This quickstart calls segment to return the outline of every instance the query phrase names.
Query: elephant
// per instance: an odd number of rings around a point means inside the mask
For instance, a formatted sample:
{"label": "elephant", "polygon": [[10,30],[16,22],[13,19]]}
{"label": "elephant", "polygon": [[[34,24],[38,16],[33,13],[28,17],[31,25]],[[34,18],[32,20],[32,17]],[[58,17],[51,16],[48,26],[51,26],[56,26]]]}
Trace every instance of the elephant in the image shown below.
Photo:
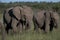
{"label": "elephant", "polygon": [[33,16],[33,20],[34,26],[34,30],[38,30],[38,28],[45,30],[45,24],[46,26],[45,22],[45,18],[46,14],[44,10],[40,10],[35,14]]}
{"label": "elephant", "polygon": [[47,11],[43,10],[40,10],[35,14],[33,16],[34,28],[34,30],[38,30],[39,28],[45,32],[49,32],[49,27],[50,19],[50,15]]}
{"label": "elephant", "polygon": [[13,32],[21,31],[20,32],[22,31],[24,26],[25,26],[25,29],[27,29],[31,26],[31,22],[33,17],[32,13],[33,13],[31,8],[26,6],[21,7],[19,6],[14,6],[16,7],[9,8],[5,10],[3,16],[3,20],[5,27],[6,32],[8,33],[10,28],[11,30],[12,28]]}
{"label": "elephant", "polygon": [[8,33],[9,29],[12,29],[11,24],[12,21],[10,16],[8,12],[10,11],[8,10],[10,10],[14,7],[10,8],[9,8],[5,10],[4,9],[3,20],[4,27],[7,33]]}
{"label": "elephant", "polygon": [[[11,25],[13,28],[13,30],[17,32],[18,31],[20,31],[21,33],[22,29],[22,23],[20,22],[20,23],[21,24],[17,25],[19,22],[20,20],[21,21],[21,18],[22,17],[21,14],[22,7],[18,6],[14,7],[12,11],[13,13],[14,14],[10,14],[12,15],[10,16],[14,18],[12,18],[12,22]],[[12,16],[13,15],[14,15],[14,17]],[[19,30],[19,28],[20,28],[20,29]]]}
{"label": "elephant", "polygon": [[50,30],[50,33],[53,29],[53,27],[56,28],[58,28],[59,24],[59,16],[57,12],[50,11],[46,10],[41,10],[39,11],[35,14],[33,16],[34,28],[34,30],[38,30],[39,27],[41,29],[45,32],[49,32]]}
{"label": "elephant", "polygon": [[[23,26],[22,27],[22,31],[24,28],[25,30],[30,29],[32,24],[33,14],[32,8],[31,8],[27,6],[22,6],[19,8],[21,13],[19,14],[21,15],[20,18],[21,18],[17,25]],[[21,9],[21,7],[22,7],[22,8]],[[16,11],[15,12],[16,14]],[[21,24],[22,24],[23,25],[21,25]]]}
{"label": "elephant", "polygon": [[10,28],[11,30],[12,28],[13,32],[17,32],[18,30],[17,31],[18,27],[19,26],[20,26],[22,30],[22,28],[19,24],[17,27],[17,25],[21,18],[21,10],[20,12],[21,8],[22,7],[17,6],[15,7],[9,8],[4,11],[3,18],[3,23],[5,27],[6,32],[8,33]]}

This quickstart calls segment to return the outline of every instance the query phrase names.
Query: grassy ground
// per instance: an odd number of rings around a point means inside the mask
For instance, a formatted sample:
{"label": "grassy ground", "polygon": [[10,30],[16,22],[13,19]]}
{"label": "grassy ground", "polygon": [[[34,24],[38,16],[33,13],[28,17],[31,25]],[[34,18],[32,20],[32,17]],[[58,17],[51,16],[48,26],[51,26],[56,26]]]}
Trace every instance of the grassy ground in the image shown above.
{"label": "grassy ground", "polygon": [[[58,29],[54,29],[52,32],[45,34],[43,32],[39,32],[39,33],[33,31],[33,30],[28,32],[24,32],[19,34],[10,34],[5,36],[6,38],[6,40],[60,40],[60,26]],[[2,17],[2,13],[0,16],[0,20]],[[1,40],[2,36],[1,38],[1,33],[0,35],[0,40]]]}
{"label": "grassy ground", "polygon": [[39,32],[41,33],[31,32],[33,31],[27,32],[25,32],[20,34],[10,35],[6,36],[6,40],[60,40],[60,31],[58,31],[54,30],[52,33],[48,33],[46,34]]}

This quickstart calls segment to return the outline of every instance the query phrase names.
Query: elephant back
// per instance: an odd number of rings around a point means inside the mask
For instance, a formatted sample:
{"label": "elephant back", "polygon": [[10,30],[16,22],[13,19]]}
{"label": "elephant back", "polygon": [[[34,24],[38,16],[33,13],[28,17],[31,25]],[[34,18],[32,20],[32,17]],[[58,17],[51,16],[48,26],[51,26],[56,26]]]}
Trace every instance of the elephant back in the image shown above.
{"label": "elephant back", "polygon": [[22,7],[17,6],[13,8],[13,13],[18,20],[20,20],[21,16],[21,11]]}
{"label": "elephant back", "polygon": [[45,15],[45,10],[42,10],[38,11],[35,15],[35,19],[36,17],[37,22],[41,28],[43,25],[44,20],[45,22],[45,17],[44,13]]}

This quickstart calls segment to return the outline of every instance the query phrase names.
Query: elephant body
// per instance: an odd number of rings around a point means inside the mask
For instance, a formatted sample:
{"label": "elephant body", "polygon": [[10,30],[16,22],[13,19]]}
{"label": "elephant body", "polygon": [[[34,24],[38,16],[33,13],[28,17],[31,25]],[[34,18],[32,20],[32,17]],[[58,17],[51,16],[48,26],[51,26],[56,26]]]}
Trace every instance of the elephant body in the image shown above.
{"label": "elephant body", "polygon": [[[21,18],[20,9],[20,7],[18,6],[15,7],[6,9],[3,15],[3,20],[5,28],[5,29],[7,32],[8,34],[9,29],[13,29],[13,32],[17,32],[17,30],[18,32],[17,27],[18,29],[17,24]],[[19,24],[19,26],[20,26],[20,25]]]}
{"label": "elephant body", "polygon": [[45,30],[45,26],[46,26],[45,20],[46,14],[44,10],[40,11],[37,12],[39,13],[36,13],[33,17],[34,26],[34,30],[38,30],[38,28]]}
{"label": "elephant body", "polygon": [[41,10],[37,12],[33,17],[34,26],[34,30],[38,30],[39,28],[43,30],[44,32],[48,32],[53,30],[54,26],[56,29],[59,25],[59,16],[57,12],[49,11]]}
{"label": "elephant body", "polygon": [[33,17],[32,13],[32,9],[31,8],[26,6],[20,7],[21,6],[17,6],[15,7],[6,9],[3,15],[3,20],[5,27],[6,32],[7,30],[7,34],[10,28],[11,30],[12,28],[13,32],[22,31],[24,26],[25,26],[25,29],[27,29],[31,26],[31,22]]}
{"label": "elephant body", "polygon": [[33,12],[31,8],[26,6],[23,6],[23,11],[22,15],[25,16],[26,20],[26,25],[25,29],[27,29],[31,28],[32,24],[33,14]]}

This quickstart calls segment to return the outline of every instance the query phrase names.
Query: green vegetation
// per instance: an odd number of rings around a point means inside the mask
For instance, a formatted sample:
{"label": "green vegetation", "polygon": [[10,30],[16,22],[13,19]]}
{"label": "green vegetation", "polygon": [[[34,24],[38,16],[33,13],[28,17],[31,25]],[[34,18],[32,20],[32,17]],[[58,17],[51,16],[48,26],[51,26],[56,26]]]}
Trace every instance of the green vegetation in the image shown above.
{"label": "green vegetation", "polygon": [[54,2],[13,2],[15,3],[9,2],[11,3],[0,3],[0,13],[4,11],[2,10],[5,10],[7,8],[19,5],[19,6],[24,5],[26,5],[32,7],[34,9],[45,9],[50,10],[48,9],[52,10],[51,9],[55,10],[60,13],[59,9],[60,11],[60,2],[52,3]]}
{"label": "green vegetation", "polygon": [[45,34],[42,32],[38,33],[30,31],[31,32],[25,32],[18,34],[10,34],[6,36],[6,40],[60,40],[60,31],[56,30],[53,30],[55,31]]}

